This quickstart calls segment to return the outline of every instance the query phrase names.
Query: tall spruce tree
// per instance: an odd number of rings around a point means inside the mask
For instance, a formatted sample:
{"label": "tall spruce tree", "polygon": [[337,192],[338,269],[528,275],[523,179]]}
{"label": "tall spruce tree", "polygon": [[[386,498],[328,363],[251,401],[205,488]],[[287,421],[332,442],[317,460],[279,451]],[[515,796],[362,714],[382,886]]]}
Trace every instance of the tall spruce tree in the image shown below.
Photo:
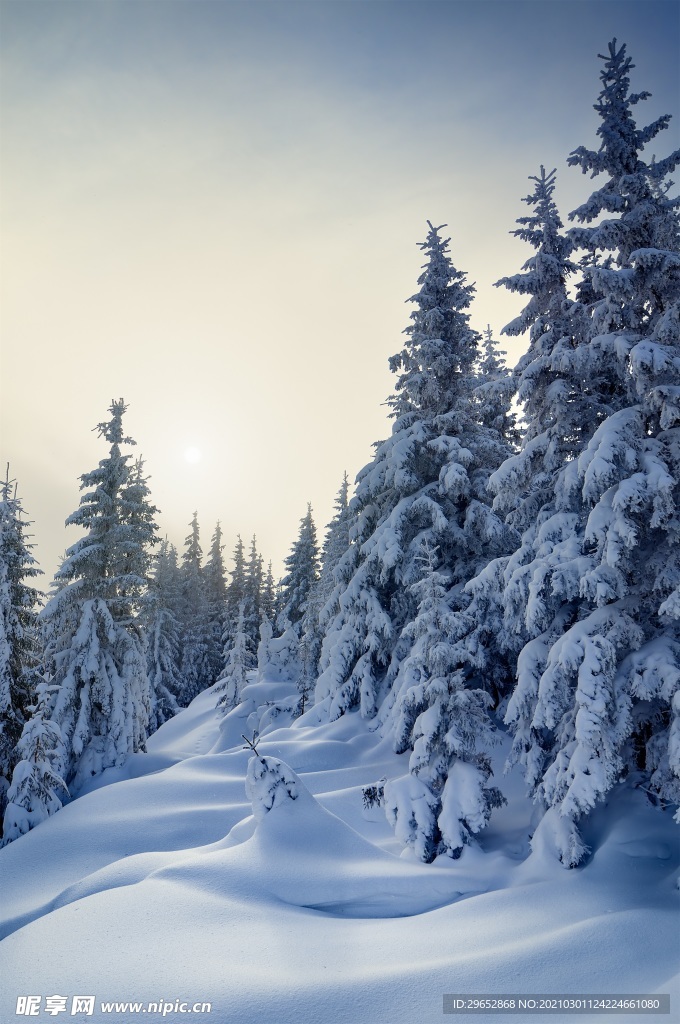
{"label": "tall spruce tree", "polygon": [[[152,545],[156,542],[155,512],[139,469],[129,465],[130,455],[122,453],[122,446],[136,443],[123,433],[122,421],[126,408],[123,399],[111,402],[109,420],[98,425],[98,433],[109,445],[109,454],[96,469],[82,475],[80,507],[66,522],[84,528],[87,534],[69,548],[55,579],[55,593],[43,611],[47,681],[38,714],[50,735],[36,728],[23,746],[23,764],[45,765],[45,752],[49,751],[49,773],[66,782],[75,794],[86,780],[110,766],[122,764],[131,752],[143,750],[148,733],[152,699],[146,668],[143,634],[139,619],[140,602],[147,584]],[[59,804],[54,790],[40,809],[15,806],[14,831],[22,831]],[[39,756],[31,746],[31,736],[42,748]],[[21,789],[25,798],[36,786]],[[43,783],[50,774],[41,768]]]}
{"label": "tall spruce tree", "polygon": [[[559,486],[566,466],[583,451],[595,425],[603,419],[608,398],[596,380],[585,379],[578,357],[587,343],[591,320],[589,307],[568,298],[568,278],[577,271],[571,256],[574,244],[565,236],[554,199],[556,174],[541,167],[539,175],[531,178],[535,189],[524,199],[534,210],[517,221],[521,226],[513,233],[534,247],[536,253],[526,261],[522,273],[502,279],[497,284],[530,298],[521,314],[503,329],[503,333],[518,337],[529,331],[530,344],[514,371],[524,418],[524,434],[520,452],[508,458],[489,480],[495,496],[494,506],[522,536],[518,550],[500,566],[494,565],[469,585],[477,597],[491,602],[490,586],[495,583],[502,595],[504,628],[494,627],[499,641],[516,654],[557,616],[561,608],[578,593],[580,551],[572,542],[578,518],[572,497]],[[561,564],[564,579],[555,587],[552,577],[555,565]],[[567,551],[573,559],[567,573]]]}
{"label": "tall spruce tree", "polygon": [[389,363],[398,378],[390,403],[394,422],[391,437],[377,445],[374,460],[361,471],[351,507],[351,546],[336,567],[337,579],[346,583],[337,597],[338,609],[326,626],[316,696],[333,719],[358,706],[366,718],[397,716],[404,680],[398,672],[413,643],[403,629],[417,617],[417,599],[410,587],[421,577],[418,560],[423,542],[440,549],[449,584],[448,600],[453,608],[465,604],[464,583],[493,556],[508,549],[509,531],[490,509],[486,487],[489,474],[509,452],[499,434],[480,423],[474,394],[479,335],[470,327],[468,309],[475,289],[451,263],[446,240],[431,223],[423,246],[427,259],[419,281],[405,347]]}
{"label": "tall spruce tree", "polygon": [[346,554],[351,544],[350,532],[353,516],[349,506],[349,480],[345,471],[342,483],[335,500],[335,513],[331,521],[327,526],[324,540],[321,551],[321,566],[318,587],[318,603],[321,610],[326,605],[336,587],[335,569]]}
{"label": "tall spruce tree", "polygon": [[188,703],[212,683],[210,656],[210,629],[204,577],[203,558],[197,513],[194,512],[190,526],[191,533],[186,537],[181,566],[181,589],[182,657],[181,667],[185,699]]}
{"label": "tall spruce tree", "polygon": [[272,563],[270,560],[264,577],[262,589],[261,608],[262,618],[267,619],[270,623],[274,622],[276,616],[277,598],[276,586],[273,574]]}
{"label": "tall spruce tree", "polygon": [[245,632],[248,639],[248,667],[254,667],[257,662],[257,653],[260,637],[260,625],[262,617],[262,600],[264,583],[263,560],[257,549],[256,537],[252,536],[248,561],[245,568],[245,589],[244,620]]}
{"label": "tall spruce tree", "polygon": [[557,172],[546,173],[542,166],[531,193],[524,200],[532,209],[529,215],[519,218],[515,235],[535,248],[520,273],[496,283],[530,299],[521,313],[502,332],[517,337],[529,332],[530,344],[514,371],[524,418],[524,432],[520,453],[508,458],[489,480],[495,496],[494,505],[522,535],[519,546],[511,556],[489,565],[468,587],[484,611],[495,638],[496,652],[509,651],[511,664],[515,661],[517,681],[507,718],[516,731],[511,761],[523,762],[530,785],[535,786],[535,746],[530,725],[518,723],[516,707],[536,682],[531,671],[552,625],[574,615],[579,593],[583,526],[574,496],[561,486],[566,468],[583,450],[596,424],[603,419],[609,398],[598,377],[585,380],[579,357],[588,341],[591,317],[589,307],[568,297],[568,280],[578,270],[572,259],[573,241],[566,236],[554,199]]}
{"label": "tall spruce tree", "polygon": [[300,633],[299,652],[300,674],[298,684],[300,695],[299,709],[302,714],[312,702],[318,676],[320,656],[325,626],[334,613],[338,611],[336,598],[343,585],[336,580],[336,567],[350,547],[350,525],[352,518],[349,508],[349,483],[346,471],[335,503],[336,513],[327,527],[321,552],[319,576],[310,590],[299,629]]}
{"label": "tall spruce tree", "polygon": [[227,622],[227,588],[225,567],[222,553],[224,549],[221,526],[218,521],[212,537],[210,551],[203,572],[203,578],[205,597],[206,628],[208,645],[207,659],[209,667],[209,686],[220,677],[223,663],[224,634]]}
{"label": "tall spruce tree", "polygon": [[289,624],[295,626],[303,619],[311,593],[319,577],[319,552],[315,525],[313,519],[311,505],[308,504],[306,514],[301,521],[298,535],[285,562],[287,573],[281,582],[279,625],[283,631]]}
{"label": "tall spruce tree", "polygon": [[234,549],[232,558],[234,567],[229,571],[230,578],[227,588],[227,596],[226,623],[223,638],[224,651],[230,649],[238,630],[238,621],[241,603],[246,600],[246,562],[243,542],[239,533]]}
{"label": "tall spruce tree", "polygon": [[522,568],[528,584],[511,590],[512,616],[529,624],[533,635],[520,654],[517,686],[506,715],[515,732],[514,755],[525,763],[529,783],[546,809],[565,866],[579,864],[586,850],[577,825],[625,774],[641,772],[648,786],[670,801],[680,796],[680,749],[677,726],[680,648],[678,628],[678,442],[680,363],[678,344],[680,262],[677,201],[668,199],[665,180],[680,158],[678,151],[663,161],[644,162],[640,150],[668,124],[667,116],[637,130],[631,108],[648,95],[629,93],[631,63],[615,40],[603,60],[602,88],[596,108],[601,118],[599,151],[576,149],[569,161],[607,180],[572,216],[583,223],[600,222],[570,231],[571,242],[588,248],[585,293],[591,298],[593,315],[587,343],[562,350],[561,365],[587,382],[597,398],[590,418],[583,417],[582,450],[575,451],[554,484],[555,501],[569,507],[556,522],[542,524],[534,560]]}
{"label": "tall spruce tree", "polygon": [[8,465],[5,480],[0,483],[0,822],[4,815],[8,790],[13,772],[22,755],[18,746],[21,735],[35,703],[41,650],[38,616],[40,597],[38,590],[29,584],[40,572],[25,530],[29,524],[24,518],[21,501],[17,496],[15,481],[10,480]]}
{"label": "tall spruce tree", "polygon": [[63,799],[69,796],[68,790],[57,766],[64,763],[64,750],[60,728],[46,717],[48,704],[48,690],[39,683],[36,709],[25,724],[16,749],[17,759],[7,797],[3,826],[3,837],[0,846],[4,846],[23,835],[61,808]]}
{"label": "tall spruce tree", "polygon": [[183,681],[181,670],[181,628],[178,616],[180,601],[180,583],[176,549],[165,539],[161,543],[154,560],[155,566],[146,601],[145,622],[147,649],[147,672],[153,696],[150,733],[175,715],[184,702]]}
{"label": "tall spruce tree", "polygon": [[384,790],[386,812],[399,838],[427,863],[443,852],[457,858],[471,838],[486,825],[492,810],[504,802],[499,790],[488,784],[492,773],[486,748],[493,742],[493,727],[487,711],[493,700],[485,690],[470,687],[465,672],[470,660],[460,656],[461,616],[451,610],[448,593],[449,575],[438,566],[438,553],[424,539],[419,559],[422,577],[410,586],[417,603],[416,617],[404,627],[402,636],[411,642],[410,649],[400,668],[402,691],[395,728],[395,744],[398,751],[411,749],[408,775],[386,783]]}
{"label": "tall spruce tree", "polygon": [[250,654],[248,648],[248,638],[245,626],[245,600],[241,600],[234,637],[228,641],[228,645],[225,649],[225,666],[215,687],[215,692],[218,697],[216,707],[222,711],[227,712],[238,704],[242,690],[246,683],[247,671],[250,666]]}
{"label": "tall spruce tree", "polygon": [[556,172],[546,173],[542,166],[539,175],[531,178],[534,183],[533,192],[523,200],[533,208],[530,214],[517,220],[521,226],[512,233],[537,250],[524,265],[522,273],[501,279],[496,285],[530,297],[527,306],[501,333],[519,337],[529,332],[529,346],[514,371],[518,389],[517,396],[523,410],[524,432],[521,453],[509,458],[490,483],[496,493],[495,508],[509,515],[513,526],[523,531],[533,525],[544,505],[553,501],[557,476],[568,462],[581,452],[592,430],[592,425],[602,420],[606,408],[601,389],[584,378],[573,353],[587,341],[590,327],[590,310],[580,303],[569,300],[567,288],[569,278],[577,268],[572,260],[573,242],[566,236],[554,199]]}
{"label": "tall spruce tree", "polygon": [[474,394],[479,407],[478,418],[483,425],[497,431],[501,437],[511,446],[517,446],[520,434],[516,424],[516,417],[512,409],[512,403],[515,393],[515,381],[505,362],[505,353],[494,339],[490,324],[483,333],[481,349],[476,368],[477,383]]}

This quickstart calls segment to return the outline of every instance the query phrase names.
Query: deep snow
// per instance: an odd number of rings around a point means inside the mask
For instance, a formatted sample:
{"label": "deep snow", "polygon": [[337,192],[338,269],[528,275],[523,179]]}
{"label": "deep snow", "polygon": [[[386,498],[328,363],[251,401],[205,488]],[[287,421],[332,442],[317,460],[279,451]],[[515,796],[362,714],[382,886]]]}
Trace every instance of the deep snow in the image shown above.
{"label": "deep snow", "polygon": [[296,799],[284,795],[265,814],[254,782],[250,786],[258,815],[246,794],[245,778],[251,754],[240,735],[251,734],[254,708],[274,691],[256,683],[244,691],[245,702],[225,717],[214,711],[215,694],[208,690],[151,738],[148,750],[91,782],[89,791],[0,853],[0,978],[0,1022],[14,1022],[18,995],[91,994],[98,1000],[94,1015],[41,1014],[38,1019],[126,1022],[161,1019],[178,1024],[187,1016],[101,1012],[101,1000],[211,1002],[213,1011],[198,1018],[216,1024],[321,1024],[428,1024],[450,1020],[669,1020],[669,1016],[443,1016],[443,993],[671,993],[672,1020],[680,1004],[678,921],[678,830],[670,815],[650,806],[644,794],[621,787],[584,830],[593,853],[584,867],[569,872],[558,864],[551,850],[551,821],[545,818],[529,847],[533,813],[517,775],[502,780],[510,804],[495,813],[477,848],[468,847],[457,862],[442,858],[427,867],[403,852],[380,809],[363,810],[362,786],[407,771],[406,763],[355,713],[329,725],[313,725],[315,711],[281,728],[274,719],[257,744],[258,756],[279,761]]}

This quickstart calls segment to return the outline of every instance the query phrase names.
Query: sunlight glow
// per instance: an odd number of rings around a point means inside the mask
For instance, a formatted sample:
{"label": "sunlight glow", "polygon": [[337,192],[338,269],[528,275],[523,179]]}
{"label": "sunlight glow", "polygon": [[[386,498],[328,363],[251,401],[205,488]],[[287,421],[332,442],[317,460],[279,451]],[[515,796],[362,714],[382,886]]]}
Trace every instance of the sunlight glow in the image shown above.
{"label": "sunlight glow", "polygon": [[185,449],[184,456],[186,462],[192,464],[196,464],[200,462],[202,458],[202,453],[198,448],[191,446]]}

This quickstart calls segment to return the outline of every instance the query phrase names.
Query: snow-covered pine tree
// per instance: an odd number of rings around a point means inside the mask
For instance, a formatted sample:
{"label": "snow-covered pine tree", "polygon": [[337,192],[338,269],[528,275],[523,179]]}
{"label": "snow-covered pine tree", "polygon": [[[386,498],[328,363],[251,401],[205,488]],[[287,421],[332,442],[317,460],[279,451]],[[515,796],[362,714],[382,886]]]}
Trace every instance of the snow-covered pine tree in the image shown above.
{"label": "snow-covered pine tree", "polygon": [[351,520],[349,513],[349,480],[346,470],[343,475],[343,479],[335,500],[335,513],[331,521],[327,526],[321,554],[322,574],[331,572],[350,544],[350,533],[349,529]]}
{"label": "snow-covered pine tree", "polygon": [[212,684],[210,656],[211,631],[209,625],[199,524],[195,511],[190,524],[191,533],[186,537],[181,566],[181,590],[182,654],[181,668],[185,699],[188,704],[201,692]]}
{"label": "snow-covered pine tree", "polygon": [[[585,271],[597,300],[594,315],[595,337],[609,337],[629,328],[636,331],[658,304],[644,275],[638,274],[638,288],[629,289],[630,271],[634,264],[633,253],[651,249],[666,250],[674,245],[679,199],[668,200],[667,193],[672,184],[668,179],[680,160],[680,149],[661,160],[645,163],[641,152],[659,133],[669,127],[671,115],[663,115],[644,128],[637,128],[632,108],[651,97],[649,92],[630,93],[630,72],[635,66],[627,55],[625,44],[618,48],[615,39],[608,46],[608,55],[599,55],[604,64],[600,76],[602,89],[594,108],[601,118],[597,133],[601,141],[597,152],[580,146],[570,154],[567,162],[593,177],[605,174],[604,184],[590,195],[587,201],[570,214],[570,219],[589,226],[598,219],[596,226],[571,228],[572,243],[601,258]],[[601,357],[616,347],[603,341],[593,345]]]}
{"label": "snow-covered pine tree", "polygon": [[257,662],[257,652],[260,636],[260,625],[262,617],[262,593],[264,584],[263,563],[263,557],[258,553],[256,537],[252,536],[249,557],[245,569],[245,631],[248,638],[249,667],[254,667]]}
{"label": "snow-covered pine tree", "polygon": [[417,601],[410,588],[420,577],[417,557],[424,541],[440,549],[450,583],[451,607],[464,605],[463,585],[491,559],[507,550],[512,534],[488,507],[487,478],[509,452],[499,433],[478,422],[474,393],[479,337],[469,324],[468,310],[475,289],[451,263],[447,239],[429,222],[429,232],[422,246],[428,260],[418,281],[421,289],[410,299],[415,303],[404,349],[389,361],[398,378],[390,403],[394,420],[391,437],[377,445],[374,460],[359,473],[357,491],[348,508],[353,518],[351,546],[336,567],[337,579],[348,581],[337,597],[338,609],[326,626],[316,696],[333,719],[358,706],[363,717],[374,718],[382,704],[381,718],[398,715],[399,669],[413,642],[402,630],[417,617]]}
{"label": "snow-covered pine tree", "polygon": [[321,554],[319,575],[309,592],[304,613],[299,627],[300,633],[299,658],[301,669],[298,687],[300,694],[300,713],[304,712],[312,703],[319,672],[319,663],[325,626],[329,619],[338,609],[333,597],[340,592],[342,584],[336,583],[335,572],[336,567],[349,548],[350,544],[349,532],[351,517],[349,510],[349,484],[346,471],[335,503],[336,513],[327,527]]}
{"label": "snow-covered pine tree", "polygon": [[272,562],[269,560],[267,571],[263,581],[261,603],[261,616],[272,622],[276,619],[277,595],[272,566]]}
{"label": "snow-covered pine tree", "polygon": [[[467,600],[464,648],[466,652],[465,660],[478,676],[483,674],[483,687],[491,694],[494,708],[498,706],[512,688],[513,672],[513,657],[509,656],[503,640],[501,601],[501,568],[507,560],[507,556],[490,559],[478,575],[465,585]],[[515,375],[507,369],[504,358],[505,354],[494,339],[491,327],[487,325],[477,365],[474,398],[480,423],[496,433],[504,443],[508,457],[517,450],[521,436],[512,406],[516,390]],[[515,545],[509,538],[505,550],[511,550]]]}
{"label": "snow-covered pine tree", "polygon": [[39,696],[38,709],[26,722],[16,749],[18,759],[7,795],[7,804],[4,815],[2,846],[20,837],[61,808],[63,798],[68,796],[68,790],[55,765],[62,765],[65,759],[61,731],[54,722],[45,717],[48,702]]}
{"label": "snow-covered pine tree", "polygon": [[395,743],[398,753],[411,748],[408,775],[385,783],[384,793],[386,813],[402,843],[413,848],[417,858],[429,862],[442,853],[457,858],[474,833],[485,827],[492,809],[504,802],[498,789],[487,784],[492,774],[486,747],[493,743],[493,729],[487,712],[493,700],[485,690],[468,688],[460,657],[461,615],[452,612],[448,597],[449,577],[437,566],[437,554],[424,539],[419,559],[422,577],[410,587],[417,603],[417,616],[404,627],[403,635],[412,645],[400,668],[403,694],[395,727]]}
{"label": "snow-covered pine tree", "polygon": [[349,479],[345,471],[342,483],[335,500],[335,514],[327,527],[321,551],[321,567],[317,588],[319,605],[322,610],[336,588],[335,569],[350,547],[350,530],[353,520],[353,516],[349,506]]}
{"label": "snow-covered pine tree", "polygon": [[336,587],[335,567],[349,547],[349,483],[345,472],[335,505],[336,513],[326,529],[326,536],[322,550],[320,571],[307,596],[304,612],[299,625],[300,641],[298,654],[301,666],[298,687],[300,694],[300,715],[311,705],[318,675],[318,660],[321,656],[324,626],[331,612],[327,611],[324,618],[324,610]]}
{"label": "snow-covered pine tree", "polygon": [[[590,310],[568,297],[567,281],[577,268],[570,258],[574,245],[565,235],[554,199],[556,174],[541,167],[531,194],[523,200],[533,208],[529,215],[519,218],[515,234],[536,249],[519,274],[496,283],[530,298],[521,314],[503,329],[503,333],[518,337],[529,331],[530,344],[514,371],[524,418],[524,433],[520,452],[508,458],[489,480],[495,495],[494,506],[522,536],[518,550],[501,564],[490,565],[469,587],[477,600],[486,601],[488,619],[493,622],[499,644],[517,655],[527,641],[542,633],[566,603],[578,596],[580,565],[579,526],[573,498],[558,487],[565,466],[582,452],[595,425],[602,420],[607,403],[597,383],[584,379],[573,356],[587,343],[590,321]],[[552,583],[556,564],[562,566],[559,585]],[[491,608],[497,600],[503,605],[499,623],[497,608]]]}
{"label": "snow-covered pine tree", "polygon": [[121,570],[121,586],[124,596],[128,589],[131,593],[143,595],[147,586],[151,555],[149,550],[158,542],[155,518],[158,512],[151,502],[151,496],[148,479],[144,474],[144,459],[138,458],[130,468],[129,477],[120,491],[121,509],[121,520],[127,535]]}
{"label": "snow-covered pine tree", "polygon": [[566,464],[582,451],[595,424],[602,420],[606,407],[599,387],[588,382],[574,364],[573,352],[587,341],[590,324],[589,310],[568,297],[567,281],[577,268],[570,258],[574,245],[562,230],[563,226],[554,199],[557,172],[546,173],[542,166],[539,175],[530,177],[534,184],[533,192],[523,200],[533,208],[531,214],[517,219],[521,227],[512,232],[537,250],[526,262],[521,273],[495,282],[513,292],[529,296],[529,302],[520,315],[505,327],[502,333],[520,337],[529,331],[530,345],[514,370],[518,400],[523,409],[524,430],[521,451],[508,459],[490,481],[496,495],[494,507],[507,515],[515,528],[523,532],[533,526],[546,502],[554,502],[555,480]]}
{"label": "snow-covered pine tree", "polygon": [[[610,213],[594,227],[571,229],[571,242],[587,247],[594,256],[586,272],[594,309],[588,343],[562,352],[562,365],[589,382],[597,392],[599,415],[590,419],[590,439],[558,475],[555,497],[571,505],[569,520],[562,519],[562,544],[546,534],[552,560],[524,567],[530,581],[513,614],[533,623],[534,637],[520,655],[517,686],[506,715],[515,732],[515,756],[523,760],[537,797],[558,816],[560,857],[568,867],[580,863],[586,850],[576,825],[626,773],[641,771],[646,785],[673,802],[680,798],[680,751],[678,721],[680,645],[677,592],[680,573],[678,540],[680,381],[679,321],[680,261],[677,201],[668,200],[665,179],[680,159],[678,151],[665,160],[645,164],[640,150],[668,124],[667,116],[637,130],[630,108],[649,94],[629,94],[629,73],[633,64],[613,41],[601,75],[603,86],[596,108],[602,119],[599,151],[575,150],[569,161],[594,175],[607,174],[606,184],[572,215],[585,224]],[[543,606],[549,594],[562,599],[558,613],[546,616]]]}
{"label": "snow-covered pine tree", "polygon": [[475,389],[475,398],[479,405],[478,418],[483,425],[495,430],[509,445],[516,447],[519,442],[520,434],[516,422],[516,416],[512,410],[512,402],[515,395],[515,381],[505,362],[505,353],[494,339],[490,324],[483,333],[481,350],[476,367],[477,383]]}
{"label": "snow-covered pine tree", "polygon": [[524,430],[520,452],[508,458],[490,478],[495,507],[521,535],[519,547],[511,556],[492,563],[467,586],[497,640],[496,663],[509,651],[509,664],[518,675],[507,718],[516,732],[511,760],[524,762],[530,786],[535,786],[535,760],[541,761],[540,739],[530,726],[517,720],[518,701],[531,703],[536,681],[531,671],[553,624],[576,616],[582,567],[581,550],[584,522],[578,514],[577,500],[561,486],[565,467],[579,455],[607,408],[598,379],[585,381],[575,356],[588,342],[591,311],[581,303],[568,298],[567,281],[577,270],[571,258],[574,243],[566,236],[554,199],[557,172],[546,173],[542,166],[531,193],[524,200],[532,209],[529,215],[519,218],[515,235],[535,248],[520,273],[496,283],[530,298],[525,308],[502,332],[517,337],[529,332],[530,344],[514,371],[524,418]]}
{"label": "snow-covered pine tree", "polygon": [[176,714],[183,702],[183,680],[181,670],[181,627],[177,614],[180,603],[180,583],[176,549],[165,539],[161,543],[155,558],[155,568],[145,603],[145,626],[147,649],[147,672],[153,696],[150,733]]}
{"label": "snow-covered pine tree", "polygon": [[238,704],[241,692],[246,682],[246,674],[250,664],[250,653],[248,647],[248,636],[246,631],[245,614],[245,600],[241,600],[236,629],[234,636],[225,652],[225,667],[213,690],[218,697],[216,707],[226,713]]}
{"label": "snow-covered pine tree", "polygon": [[227,590],[226,575],[223,557],[222,530],[218,520],[213,534],[209,553],[203,572],[206,622],[205,626],[208,644],[207,660],[209,667],[209,686],[220,677],[223,664],[224,635],[227,619]]}
{"label": "snow-covered pine tree", "polygon": [[55,592],[43,613],[48,686],[41,709],[43,721],[58,727],[63,743],[63,760],[50,768],[77,794],[84,781],[108,767],[122,764],[130,752],[144,749],[151,709],[151,694],[146,668],[143,636],[138,613],[148,578],[151,546],[155,541],[154,507],[148,502],[148,492],[138,470],[128,465],[130,455],[122,453],[121,446],[136,443],[123,433],[122,419],[126,409],[123,399],[111,402],[109,420],[98,425],[98,433],[110,445],[109,454],[96,469],[82,475],[80,507],[66,521],[87,530],[86,535],[69,548],[55,579]]}
{"label": "snow-covered pine tree", "polygon": [[299,633],[299,641],[297,653],[300,669],[297,685],[300,694],[299,713],[303,714],[313,703],[317,679],[323,632],[320,620],[320,614],[322,606],[321,577],[312,586],[307,598],[303,615],[297,627],[296,634]]}
{"label": "snow-covered pine tree", "polygon": [[288,572],[281,582],[280,609],[278,620],[279,628],[283,631],[290,625],[296,626],[303,619],[308,599],[319,577],[319,552],[315,525],[313,520],[311,504],[308,504],[306,514],[300,522],[299,532],[285,561],[285,565]]}
{"label": "snow-covered pine tree", "polygon": [[[290,626],[279,636],[274,636],[271,622],[263,617],[260,630],[260,642],[258,646],[257,665],[258,670],[257,677],[259,682],[278,683],[282,682],[294,684],[299,693],[302,668],[300,660],[300,641],[295,627]],[[285,698],[281,701],[276,701],[272,707],[278,707],[280,711],[285,709],[291,713],[295,710],[295,704],[298,703],[298,714],[302,712],[299,706],[304,703],[301,699],[297,702]]]}
{"label": "snow-covered pine tree", "polygon": [[241,604],[246,598],[246,562],[243,542],[239,533],[235,546],[233,556],[233,568],[229,572],[230,579],[227,588],[227,599],[226,624],[223,636],[223,646],[225,651],[230,649],[236,634],[239,614]]}
{"label": "snow-covered pine tree", "polygon": [[302,632],[297,647],[297,654],[300,666],[300,671],[297,686],[300,697],[299,698],[297,713],[301,715],[305,713],[313,703],[316,684],[318,676],[318,665],[321,647],[321,639],[317,618],[306,626],[303,618]]}
{"label": "snow-covered pine tree", "polygon": [[33,554],[25,531],[29,523],[25,521],[21,501],[17,496],[15,481],[10,480],[8,465],[6,477],[0,484],[0,822],[4,813],[8,789],[14,768],[21,757],[18,744],[36,698],[35,689],[37,682],[41,648],[38,617],[39,591],[28,582],[41,573]]}

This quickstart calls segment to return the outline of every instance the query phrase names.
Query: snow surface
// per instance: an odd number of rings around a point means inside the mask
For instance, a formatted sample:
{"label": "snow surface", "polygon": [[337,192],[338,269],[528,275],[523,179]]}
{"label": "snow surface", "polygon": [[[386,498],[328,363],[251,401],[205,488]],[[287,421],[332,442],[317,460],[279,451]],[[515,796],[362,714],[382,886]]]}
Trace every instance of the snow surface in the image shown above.
{"label": "snow surface", "polygon": [[[354,713],[326,725],[313,725],[315,710],[282,729],[273,725],[257,742],[257,758],[240,738],[258,695],[257,684],[244,689],[244,703],[224,717],[214,710],[216,694],[208,690],[150,738],[149,751],[91,781],[89,791],[0,853],[0,1022],[14,1022],[18,995],[95,994],[97,1011],[81,1021],[187,1020],[186,1016],[101,1013],[101,1000],[211,1002],[213,1012],[199,1016],[212,1024],[322,1024],[426,1024],[448,1020],[524,1020],[523,1015],[443,1017],[443,993],[671,993],[672,1019],[680,1003],[677,872],[679,860],[677,826],[638,792],[620,788],[583,831],[594,852],[584,867],[569,872],[556,862],[552,818],[543,819],[530,845],[532,809],[515,774],[503,781],[509,805],[495,812],[477,847],[467,847],[457,862],[442,857],[427,867],[402,851],[381,810],[364,811],[361,786],[405,773],[408,754],[399,756]],[[551,1021],[603,1021],[602,1017],[551,1015]],[[269,798],[272,771],[278,795]]]}

